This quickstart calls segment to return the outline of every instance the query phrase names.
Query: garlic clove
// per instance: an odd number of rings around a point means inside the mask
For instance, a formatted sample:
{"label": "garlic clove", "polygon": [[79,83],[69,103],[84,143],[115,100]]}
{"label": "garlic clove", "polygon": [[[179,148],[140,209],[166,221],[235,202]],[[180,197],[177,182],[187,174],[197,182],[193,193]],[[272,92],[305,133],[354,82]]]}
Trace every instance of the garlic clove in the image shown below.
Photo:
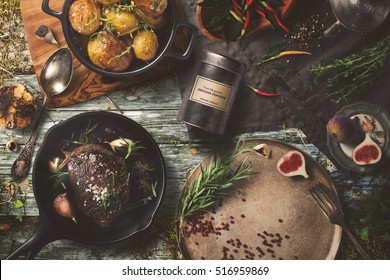
{"label": "garlic clove", "polygon": [[46,43],[50,43],[55,45],[58,47],[59,45],[54,36],[54,35],[50,29],[50,28],[45,25],[41,25],[36,31],[35,33],[36,37],[46,42]]}
{"label": "garlic clove", "polygon": [[63,217],[68,218],[72,220],[77,224],[77,221],[75,215],[74,215],[72,206],[67,196],[67,193],[61,193],[63,194],[59,194],[55,199],[53,203],[53,206],[58,214]]}
{"label": "garlic clove", "polygon": [[56,157],[52,158],[49,162],[49,168],[51,172],[56,172],[59,168],[59,167],[61,164],[63,160],[63,158],[59,157]]}
{"label": "garlic clove", "polygon": [[127,155],[130,151],[131,153],[131,148],[133,147],[135,143],[130,139],[126,138],[121,138],[108,142],[107,142],[110,146],[112,150],[116,153],[120,155]]}

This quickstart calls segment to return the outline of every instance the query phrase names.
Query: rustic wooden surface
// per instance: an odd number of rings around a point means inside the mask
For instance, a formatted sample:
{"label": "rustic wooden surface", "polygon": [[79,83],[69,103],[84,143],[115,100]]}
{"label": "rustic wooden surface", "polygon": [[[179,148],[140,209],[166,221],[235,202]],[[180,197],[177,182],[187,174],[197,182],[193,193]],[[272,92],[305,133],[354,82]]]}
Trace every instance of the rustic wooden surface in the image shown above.
{"label": "rustic wooden surface", "polygon": [[[110,79],[97,74],[88,69],[74,57],[74,77],[66,93],[54,97],[49,100],[48,107],[61,107],[91,99],[111,92],[118,89],[125,88],[151,80],[158,78],[178,70],[182,67],[183,63],[173,59],[168,58],[164,59],[154,68],[134,77],[130,77],[123,79]],[[43,12],[41,8],[42,0],[31,0],[27,1],[21,1],[21,8],[25,31],[34,67],[35,73],[39,76],[44,63],[50,55],[58,49],[56,45],[44,43],[34,35],[40,25],[47,25],[52,31],[61,48],[67,46],[62,30],[61,22],[57,19]],[[188,38],[185,29],[180,29],[175,40],[174,47],[180,52],[186,49]],[[50,1],[50,7],[57,12],[62,10],[63,1]],[[179,16],[183,18],[183,13],[180,7],[179,1],[176,1]]]}
{"label": "rustic wooden surface", "polygon": [[[110,96],[122,109],[126,116],[138,122],[150,132],[160,146],[166,162],[167,170],[167,182],[166,193],[156,217],[148,229],[126,240],[116,244],[104,246],[83,245],[73,241],[65,240],[56,241],[44,247],[37,257],[41,259],[168,259],[177,258],[175,240],[173,239],[172,222],[182,186],[187,174],[200,162],[212,152],[220,147],[222,143],[213,143],[205,142],[195,139],[189,139],[185,125],[175,120],[181,102],[177,76],[172,74],[159,80],[114,91]],[[296,145],[305,151],[326,168],[336,186],[344,204],[380,195],[383,189],[390,187],[390,166],[373,174],[361,175],[340,171],[313,145],[307,142],[306,136],[299,130],[292,128],[287,128],[279,131],[261,132],[246,134],[245,137],[259,137],[279,140]],[[6,202],[9,197],[7,190],[1,188],[0,193],[0,260],[4,258],[18,247],[32,235],[36,227],[39,214],[32,190],[30,173],[27,182],[16,196],[25,200],[23,209],[17,209],[10,203]],[[94,99],[66,107],[48,109],[41,124],[36,149],[41,145],[45,132],[53,125],[69,117],[84,112],[98,110],[115,110],[113,105],[103,95]],[[18,153],[8,153],[4,146],[10,138],[15,138],[21,149],[30,135],[32,126],[36,118],[37,114],[31,125],[23,130],[11,131],[0,128],[0,180],[10,179],[10,168]],[[10,84],[19,82],[27,85],[38,97],[40,94],[39,86],[35,75],[15,75],[13,79],[6,82]],[[21,4],[40,7],[40,1],[34,0],[23,0]],[[21,211],[23,215],[23,221],[19,223],[15,218]],[[53,27],[57,35],[60,28],[59,23]],[[45,56],[57,49],[53,46]],[[60,38],[60,45],[63,46],[64,40]],[[75,96],[78,101],[85,99]],[[99,86],[95,86],[95,90],[99,90]],[[41,15],[34,15],[39,19]]]}
{"label": "rustic wooden surface", "polygon": [[[165,78],[155,82],[113,92],[110,96],[121,108],[126,116],[136,121],[146,128],[159,144],[166,162],[168,179],[167,183],[166,194],[157,215],[150,228],[144,232],[117,244],[102,246],[83,245],[76,242],[66,240],[56,241],[44,247],[37,257],[47,259],[168,259],[175,258],[175,245],[172,241],[170,232],[166,225],[173,219],[181,188],[187,174],[200,162],[213,151],[220,147],[220,143],[213,144],[189,139],[185,125],[177,121],[176,117],[181,100],[178,85],[177,75],[171,75]],[[352,176],[339,172],[327,158],[314,146],[306,141],[305,135],[299,130],[292,128],[269,132],[259,132],[245,135],[249,137],[260,137],[281,140],[295,145],[307,152],[328,170],[333,181],[337,186],[344,203],[371,196],[388,185],[389,181],[382,175],[375,176],[361,175]],[[25,204],[23,208],[23,223],[18,222],[15,217],[20,212],[11,205],[7,203],[0,205],[0,259],[4,258],[24,242],[34,231],[38,218],[38,211],[32,190],[31,185],[25,189],[27,194]],[[82,112],[98,110],[114,110],[113,106],[104,96],[82,103],[58,109],[49,109],[46,114],[41,125],[37,142],[37,149],[40,144],[46,131],[54,124]],[[10,168],[18,153],[5,153],[5,144],[12,135],[22,147],[31,133],[31,125],[24,130],[15,131],[1,130],[0,147],[0,178],[9,179]],[[23,82],[39,96],[38,84],[34,75],[26,76],[17,76],[7,83]],[[4,189],[0,194],[4,200],[8,195]],[[197,153],[193,154],[195,148]],[[29,179],[31,183],[31,174]]]}

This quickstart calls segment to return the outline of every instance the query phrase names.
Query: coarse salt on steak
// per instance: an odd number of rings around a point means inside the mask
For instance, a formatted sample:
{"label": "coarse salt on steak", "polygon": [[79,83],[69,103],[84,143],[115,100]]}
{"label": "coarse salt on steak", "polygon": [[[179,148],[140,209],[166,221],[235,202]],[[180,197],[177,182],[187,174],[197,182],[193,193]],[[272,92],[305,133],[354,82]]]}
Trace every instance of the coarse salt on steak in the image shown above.
{"label": "coarse salt on steak", "polygon": [[130,188],[129,183],[129,172],[124,159],[116,155],[108,149],[96,144],[87,144],[77,148],[71,153],[68,164],[69,177],[78,208],[81,212],[99,226],[104,227],[109,227],[115,217],[119,215],[128,201]]}

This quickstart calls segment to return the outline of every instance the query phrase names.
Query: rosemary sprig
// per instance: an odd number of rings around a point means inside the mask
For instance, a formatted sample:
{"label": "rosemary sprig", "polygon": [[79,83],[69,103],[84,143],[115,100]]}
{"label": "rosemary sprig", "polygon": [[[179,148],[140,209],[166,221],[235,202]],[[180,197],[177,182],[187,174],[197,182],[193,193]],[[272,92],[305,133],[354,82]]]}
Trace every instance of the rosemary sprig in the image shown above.
{"label": "rosemary sprig", "polygon": [[183,194],[179,208],[179,222],[181,227],[185,218],[193,215],[199,211],[206,211],[208,207],[215,203],[217,195],[222,194],[222,191],[227,189],[233,186],[233,182],[247,177],[252,173],[251,164],[246,164],[246,160],[240,163],[236,170],[232,171],[230,167],[234,159],[245,151],[244,148],[244,142],[241,138],[237,143],[235,149],[231,154],[224,156],[215,153],[211,158],[210,162],[206,165],[200,165],[200,171],[192,182],[187,181],[184,187]]}
{"label": "rosemary sprig", "polygon": [[62,171],[61,172],[61,168],[57,168],[49,178],[50,180],[53,179],[54,179],[53,187],[56,188],[58,188],[60,185],[65,191],[67,188],[64,182],[66,179],[68,175],[68,172]]}
{"label": "rosemary sprig", "polygon": [[382,70],[384,64],[390,52],[390,47],[388,43],[383,41],[376,46],[351,55],[341,59],[337,59],[328,64],[320,64],[312,67],[311,72],[315,75],[314,84],[318,84],[318,79],[322,77],[327,77],[327,86],[333,90],[327,96],[331,97],[333,102],[338,103],[348,98],[352,94],[356,94],[360,93],[370,85],[372,85],[379,76]]}

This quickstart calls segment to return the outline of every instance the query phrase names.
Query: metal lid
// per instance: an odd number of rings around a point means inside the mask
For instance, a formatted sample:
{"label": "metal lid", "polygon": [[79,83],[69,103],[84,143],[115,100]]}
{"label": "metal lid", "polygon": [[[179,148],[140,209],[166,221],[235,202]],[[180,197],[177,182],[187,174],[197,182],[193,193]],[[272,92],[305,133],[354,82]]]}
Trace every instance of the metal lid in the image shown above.
{"label": "metal lid", "polygon": [[237,73],[238,74],[242,74],[242,73],[245,69],[245,64],[241,63],[241,62],[229,57],[219,54],[211,52],[205,52],[201,53],[200,60],[202,62],[213,65],[217,67],[222,68],[231,72]]}

